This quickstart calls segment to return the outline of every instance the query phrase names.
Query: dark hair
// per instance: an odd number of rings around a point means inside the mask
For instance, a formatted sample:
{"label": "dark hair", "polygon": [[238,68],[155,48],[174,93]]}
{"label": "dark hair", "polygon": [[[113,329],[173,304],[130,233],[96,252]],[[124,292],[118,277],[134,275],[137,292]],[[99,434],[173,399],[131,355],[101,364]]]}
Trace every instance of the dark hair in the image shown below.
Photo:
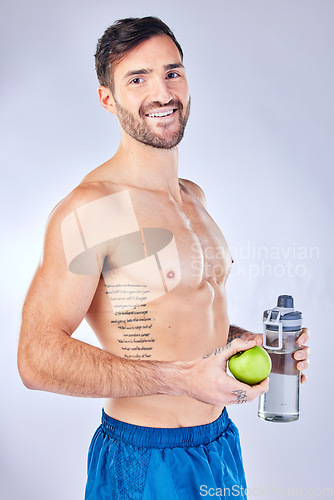
{"label": "dark hair", "polygon": [[118,20],[112,25],[106,29],[103,35],[98,41],[95,57],[95,66],[98,79],[101,85],[109,88],[114,92],[113,71],[113,66],[121,61],[132,49],[151,37],[165,34],[169,36],[175,44],[178,49],[183,61],[183,51],[169,27],[157,17],[146,17],[142,18],[127,18]]}

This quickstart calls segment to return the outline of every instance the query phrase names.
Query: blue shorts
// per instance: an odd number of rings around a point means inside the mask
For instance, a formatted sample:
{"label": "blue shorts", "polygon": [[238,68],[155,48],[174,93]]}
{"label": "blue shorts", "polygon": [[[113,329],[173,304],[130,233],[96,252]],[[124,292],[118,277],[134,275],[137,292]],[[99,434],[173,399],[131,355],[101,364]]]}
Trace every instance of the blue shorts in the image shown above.
{"label": "blue shorts", "polygon": [[85,500],[188,500],[215,497],[245,498],[246,483],[242,460],[238,431],[225,409],[216,421],[209,424],[191,427],[175,428],[157,428],[138,426],[115,420],[102,411],[102,423],[93,436],[88,455],[88,476],[86,488]]}

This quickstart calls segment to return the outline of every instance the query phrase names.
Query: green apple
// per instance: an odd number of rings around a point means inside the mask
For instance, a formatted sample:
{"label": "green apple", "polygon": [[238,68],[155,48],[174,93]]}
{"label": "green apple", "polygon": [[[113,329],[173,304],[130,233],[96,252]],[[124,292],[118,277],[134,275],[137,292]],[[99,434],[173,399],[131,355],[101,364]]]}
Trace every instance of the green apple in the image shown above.
{"label": "green apple", "polygon": [[269,374],[271,370],[271,360],[269,355],[261,346],[254,346],[254,347],[244,351],[239,352],[229,358],[228,364],[229,370],[236,379],[249,385],[253,385],[258,383],[265,379]]}

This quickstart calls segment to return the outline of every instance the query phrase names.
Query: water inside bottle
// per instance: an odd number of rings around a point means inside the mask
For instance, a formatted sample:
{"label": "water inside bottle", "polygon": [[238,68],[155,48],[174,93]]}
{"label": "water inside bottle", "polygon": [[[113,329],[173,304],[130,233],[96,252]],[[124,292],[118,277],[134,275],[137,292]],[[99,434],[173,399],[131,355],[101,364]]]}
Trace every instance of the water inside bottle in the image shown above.
{"label": "water inside bottle", "polygon": [[272,370],[269,376],[270,382],[270,387],[268,392],[259,397],[259,403],[258,416],[265,420],[276,422],[290,422],[299,419],[299,402],[300,380],[300,374],[296,367],[296,362],[293,357],[296,348],[293,352],[272,351],[268,351],[272,361]]}

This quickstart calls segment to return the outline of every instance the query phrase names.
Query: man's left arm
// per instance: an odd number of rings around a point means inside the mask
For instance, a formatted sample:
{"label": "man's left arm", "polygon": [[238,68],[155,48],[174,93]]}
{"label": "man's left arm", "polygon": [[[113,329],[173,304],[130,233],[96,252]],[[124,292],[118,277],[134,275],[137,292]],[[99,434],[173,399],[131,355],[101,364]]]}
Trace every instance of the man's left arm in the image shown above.
{"label": "man's left arm", "polygon": [[[310,353],[310,348],[304,344],[308,341],[310,335],[310,331],[306,328],[302,328],[302,332],[297,340],[297,344],[301,347],[294,353],[294,358],[297,362],[297,369],[301,371],[307,368],[309,364],[308,358]],[[227,342],[228,343],[237,338],[241,338],[243,340],[255,340],[257,345],[263,346],[263,338],[262,334],[254,334],[248,331],[233,325],[231,325],[229,331]],[[306,382],[307,376],[303,373],[301,373],[301,383]]]}

